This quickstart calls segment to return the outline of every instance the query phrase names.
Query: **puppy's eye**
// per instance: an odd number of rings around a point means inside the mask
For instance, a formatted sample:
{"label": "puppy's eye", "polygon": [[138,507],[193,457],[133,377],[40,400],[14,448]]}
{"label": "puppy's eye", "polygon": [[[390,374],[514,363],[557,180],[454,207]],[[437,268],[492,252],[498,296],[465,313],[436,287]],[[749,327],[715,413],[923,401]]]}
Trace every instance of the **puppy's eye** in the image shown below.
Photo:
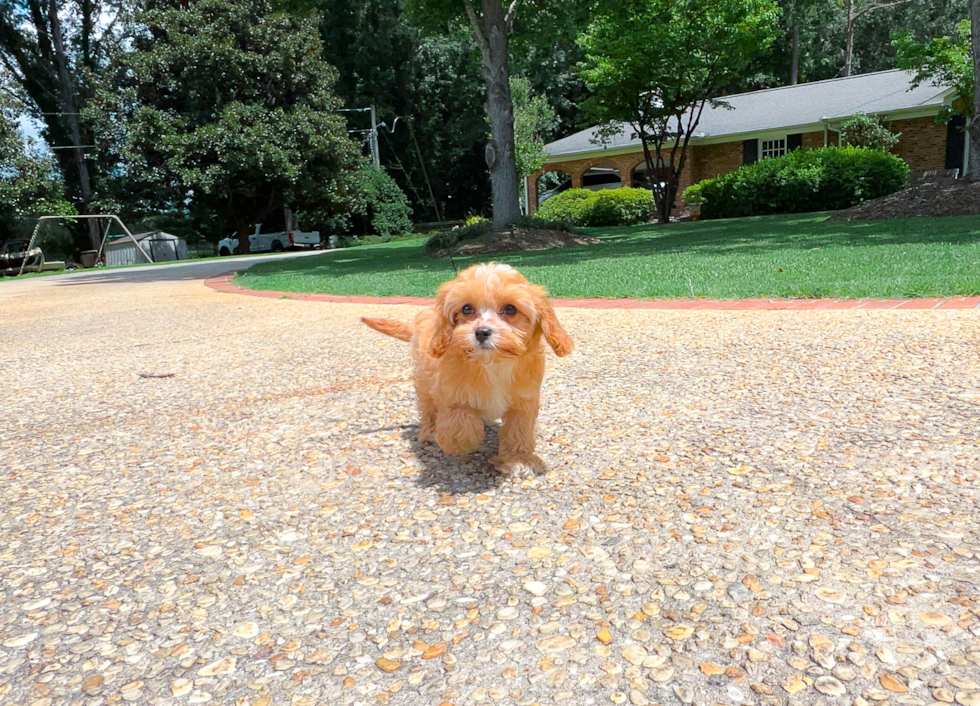
{"label": "puppy's eye", "polygon": [[462,307],[461,312],[462,314],[467,316],[472,315],[474,311],[472,306],[468,304],[467,304]]}
{"label": "puppy's eye", "polygon": [[509,304],[504,306],[503,311],[504,315],[509,316],[514,316],[517,312],[517,308]]}

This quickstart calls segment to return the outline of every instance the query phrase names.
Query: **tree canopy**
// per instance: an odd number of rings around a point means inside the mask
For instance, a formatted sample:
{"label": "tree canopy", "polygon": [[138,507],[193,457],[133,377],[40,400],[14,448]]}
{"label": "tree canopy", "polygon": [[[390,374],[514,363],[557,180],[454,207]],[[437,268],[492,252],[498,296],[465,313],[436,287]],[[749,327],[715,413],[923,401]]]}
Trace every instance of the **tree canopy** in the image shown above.
{"label": "tree canopy", "polygon": [[7,95],[0,93],[0,241],[13,235],[12,224],[13,218],[48,213],[70,214],[75,212],[73,206],[63,198],[62,185],[54,159],[41,151],[35,141],[24,136],[18,124],[18,115],[22,109]]}
{"label": "tree canopy", "polygon": [[337,72],[320,58],[320,39],[314,18],[276,12],[268,0],[199,0],[187,6],[145,10],[128,26],[126,40],[133,47],[116,53],[90,109],[106,148],[117,157],[119,165],[113,184],[112,197],[144,209],[173,208],[186,200],[199,212],[233,227],[228,230],[239,233],[240,247],[246,247],[250,226],[286,205],[308,222],[331,222],[363,207],[353,175],[364,166],[357,146],[346,134],[346,123],[333,90]]}
{"label": "tree canopy", "polygon": [[[859,73],[904,66],[954,87],[967,99],[958,109],[970,116],[969,38],[955,24],[967,16],[969,0],[773,0],[778,9],[757,43],[771,50],[743,53],[746,26],[729,14],[732,53],[714,66],[712,27],[741,2],[605,0],[565,3],[501,0],[173,0],[0,0],[0,88],[40,124],[41,143],[18,142],[24,165],[57,165],[51,186],[81,212],[118,210],[136,216],[164,211],[215,238],[243,225],[228,218],[257,219],[269,204],[292,200],[295,212],[335,229],[370,224],[373,219],[351,217],[364,211],[372,177],[358,174],[369,124],[366,114],[336,112],[341,108],[377,107],[381,162],[408,198],[415,221],[459,219],[471,213],[490,213],[493,179],[498,193],[510,188],[540,155],[540,143],[602,121],[630,121],[617,100],[636,88],[660,102],[648,115],[668,126],[677,90],[699,86],[714,97],[750,89],[831,78],[844,74],[848,25],[853,29],[852,70]],[[553,111],[556,127],[527,138],[525,116],[544,115],[545,104]],[[676,154],[663,157],[677,170],[684,162],[683,143]],[[687,17],[706,11],[705,27],[692,27]],[[712,82],[702,82],[695,65],[711,68]],[[38,162],[43,145],[60,148]],[[650,21],[645,28],[633,25],[644,11]],[[725,109],[708,101],[701,109]],[[78,222],[79,246],[86,231]],[[588,58],[590,37],[598,40]],[[393,194],[388,183],[378,193]]]}
{"label": "tree canopy", "polygon": [[661,174],[650,181],[662,222],[667,220],[676,193],[678,178],[685,164],[687,146],[704,110],[724,108],[724,104],[714,99],[747,67],[753,58],[767,51],[773,39],[778,7],[770,0],[606,0],[579,42],[586,56],[580,70],[592,94],[584,103],[585,114],[595,123],[606,126],[606,132],[620,132],[624,123],[642,142],[648,175]]}

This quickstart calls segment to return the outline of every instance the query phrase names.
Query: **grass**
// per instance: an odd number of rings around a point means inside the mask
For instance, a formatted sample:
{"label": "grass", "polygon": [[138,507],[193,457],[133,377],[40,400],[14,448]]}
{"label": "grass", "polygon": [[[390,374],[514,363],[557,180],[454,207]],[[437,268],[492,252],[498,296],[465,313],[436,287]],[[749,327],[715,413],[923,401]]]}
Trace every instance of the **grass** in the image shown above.
{"label": "grass", "polygon": [[[459,267],[492,258],[518,267],[531,281],[545,285],[553,296],[572,298],[600,297],[675,298],[906,298],[980,295],[980,217],[929,218],[847,223],[827,221],[827,213],[597,229],[590,230],[603,244],[546,251],[508,253],[455,259]],[[454,275],[449,259],[433,259],[423,254],[420,240],[357,247],[306,258],[258,264],[236,276],[237,284],[251,289],[378,296],[431,296],[438,284]]]}

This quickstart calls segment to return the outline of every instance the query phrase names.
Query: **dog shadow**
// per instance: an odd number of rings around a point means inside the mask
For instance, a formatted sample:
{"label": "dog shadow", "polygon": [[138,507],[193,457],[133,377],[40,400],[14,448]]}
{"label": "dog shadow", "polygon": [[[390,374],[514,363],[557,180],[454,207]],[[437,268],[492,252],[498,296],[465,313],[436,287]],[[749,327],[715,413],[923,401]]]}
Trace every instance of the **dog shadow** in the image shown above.
{"label": "dog shadow", "polygon": [[410,445],[423,468],[414,481],[421,488],[434,489],[441,493],[456,495],[461,494],[479,494],[500,486],[506,477],[489,464],[489,458],[493,456],[498,445],[498,424],[487,425],[483,450],[461,457],[447,456],[435,442],[419,443],[419,426],[415,424],[403,427],[402,436]]}

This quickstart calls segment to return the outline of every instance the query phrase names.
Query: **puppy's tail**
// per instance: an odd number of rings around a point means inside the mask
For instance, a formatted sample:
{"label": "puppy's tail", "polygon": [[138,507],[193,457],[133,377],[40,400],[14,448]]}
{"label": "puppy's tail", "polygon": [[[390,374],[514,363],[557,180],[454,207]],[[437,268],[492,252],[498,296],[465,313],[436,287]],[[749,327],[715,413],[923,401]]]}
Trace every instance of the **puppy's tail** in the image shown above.
{"label": "puppy's tail", "polygon": [[361,321],[371,328],[382,333],[403,341],[410,341],[412,336],[413,330],[412,325],[388,319],[384,319],[361,317]]}

